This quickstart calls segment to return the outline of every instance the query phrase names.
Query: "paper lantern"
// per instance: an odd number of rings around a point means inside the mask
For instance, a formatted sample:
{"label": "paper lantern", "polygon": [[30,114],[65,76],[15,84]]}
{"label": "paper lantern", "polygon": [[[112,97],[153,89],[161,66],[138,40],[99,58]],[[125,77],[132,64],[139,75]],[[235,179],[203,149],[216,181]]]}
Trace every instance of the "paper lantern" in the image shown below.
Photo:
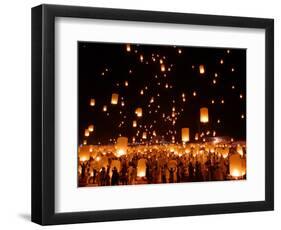
{"label": "paper lantern", "polygon": [[243,154],[243,148],[239,143],[236,147],[237,154],[238,152],[241,156],[242,158]]}
{"label": "paper lantern", "polygon": [[140,177],[145,177],[146,173],[146,159],[141,158],[143,159],[138,160],[137,169],[137,176]]}
{"label": "paper lantern", "polygon": [[137,121],[135,119],[133,122],[133,127],[137,127]]}
{"label": "paper lantern", "polygon": [[195,140],[198,140],[199,138],[199,134],[197,132],[195,135]]}
{"label": "paper lantern", "polygon": [[161,64],[160,66],[161,72],[165,72],[166,69],[164,64]]}
{"label": "paper lantern", "polygon": [[90,134],[90,132],[87,128],[84,133],[84,136],[88,137]]}
{"label": "paper lantern", "polygon": [[199,65],[199,72],[200,74],[204,74],[205,73],[205,69],[204,65]]}
{"label": "paper lantern", "polygon": [[208,114],[208,108],[204,107],[200,109],[200,122],[204,123],[208,123],[209,119]]}
{"label": "paper lantern", "polygon": [[126,137],[118,137],[117,140],[117,142],[115,146],[116,150],[116,155],[119,156],[125,155],[127,153],[128,143],[128,138]]}
{"label": "paper lantern", "polygon": [[142,108],[137,108],[135,111],[135,112],[137,115],[137,117],[142,117]]}
{"label": "paper lantern", "polygon": [[91,107],[95,106],[95,99],[91,98],[93,99],[90,99],[90,106],[93,106]]}
{"label": "paper lantern", "polygon": [[182,128],[181,132],[182,130],[182,142],[184,143],[189,141],[189,128]]}
{"label": "paper lantern", "polygon": [[89,125],[88,129],[90,131],[88,132],[93,132],[94,130],[94,125]]}
{"label": "paper lantern", "polygon": [[106,112],[107,110],[107,106],[105,104],[103,107],[103,111]]}
{"label": "paper lantern", "polygon": [[119,95],[117,93],[113,93],[111,99],[111,104],[115,105],[118,104],[118,99]]}
{"label": "paper lantern", "polygon": [[127,44],[126,46],[126,50],[127,52],[131,52],[131,48],[130,44]]}
{"label": "paper lantern", "polygon": [[242,166],[242,162],[240,154],[236,153],[238,154],[234,154],[230,156],[229,161],[229,167],[230,175],[233,177],[241,177],[243,173]]}
{"label": "paper lantern", "polygon": [[145,132],[143,132],[142,137],[143,139],[147,139],[147,133]]}
{"label": "paper lantern", "polygon": [[87,145],[87,140],[84,140],[83,143],[83,145]]}

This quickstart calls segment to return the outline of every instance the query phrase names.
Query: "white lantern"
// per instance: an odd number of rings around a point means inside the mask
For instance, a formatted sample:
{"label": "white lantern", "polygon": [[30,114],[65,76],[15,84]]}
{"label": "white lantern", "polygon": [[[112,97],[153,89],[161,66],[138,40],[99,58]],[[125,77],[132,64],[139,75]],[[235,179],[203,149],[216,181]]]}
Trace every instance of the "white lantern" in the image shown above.
{"label": "white lantern", "polygon": [[111,99],[111,104],[115,105],[118,104],[118,99],[119,95],[117,93],[113,93]]}
{"label": "white lantern", "polygon": [[137,176],[140,177],[144,177],[146,174],[146,160],[142,158],[143,159],[138,160],[137,169]]}
{"label": "white lantern", "polygon": [[182,130],[182,142],[184,143],[189,141],[189,128],[182,128],[181,132]]}
{"label": "white lantern", "polygon": [[103,111],[106,112],[107,110],[107,106],[105,104],[103,107]]}
{"label": "white lantern", "polygon": [[209,119],[208,114],[208,108],[204,107],[200,109],[200,122],[204,123],[208,123]]}
{"label": "white lantern", "polygon": [[143,132],[142,137],[142,139],[147,139],[147,133],[145,132]]}
{"label": "white lantern", "polygon": [[131,48],[130,44],[127,44],[126,46],[126,50],[127,52],[131,52]]}

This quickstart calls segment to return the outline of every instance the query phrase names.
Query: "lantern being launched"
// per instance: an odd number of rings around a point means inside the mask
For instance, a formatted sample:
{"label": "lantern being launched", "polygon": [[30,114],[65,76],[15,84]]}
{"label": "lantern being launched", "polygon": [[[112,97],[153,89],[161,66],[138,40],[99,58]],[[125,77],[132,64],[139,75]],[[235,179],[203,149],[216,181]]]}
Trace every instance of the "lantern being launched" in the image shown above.
{"label": "lantern being launched", "polygon": [[209,122],[208,109],[209,108],[204,107],[200,109],[200,122],[203,123],[208,123]]}
{"label": "lantern being launched", "polygon": [[236,153],[238,154],[234,154],[230,156],[229,161],[229,165],[230,175],[233,177],[237,178],[243,176],[242,160],[240,154]]}
{"label": "lantern being launched", "polygon": [[111,99],[111,104],[115,105],[118,104],[118,99],[119,95],[117,93],[113,93]]}
{"label": "lantern being launched", "polygon": [[119,156],[125,155],[127,153],[128,143],[128,138],[126,137],[118,137],[117,140],[117,142],[115,146],[116,150],[116,155]]}
{"label": "lantern being launched", "polygon": [[137,116],[138,117],[142,117],[142,108],[137,108],[135,111],[135,112]]}
{"label": "lantern being launched", "polygon": [[189,141],[190,140],[189,137],[189,128],[182,128],[181,132],[182,130],[182,142],[184,143]]}

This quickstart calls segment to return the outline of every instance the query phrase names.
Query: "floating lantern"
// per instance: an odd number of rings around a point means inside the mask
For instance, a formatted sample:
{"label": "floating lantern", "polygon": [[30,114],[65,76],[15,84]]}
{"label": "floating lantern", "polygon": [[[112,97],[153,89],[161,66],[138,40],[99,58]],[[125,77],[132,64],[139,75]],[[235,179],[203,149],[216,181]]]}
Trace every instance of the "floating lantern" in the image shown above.
{"label": "floating lantern", "polygon": [[208,112],[208,108],[204,107],[200,109],[200,122],[204,123],[208,123],[209,121]]}
{"label": "floating lantern", "polygon": [[126,50],[127,52],[131,52],[131,48],[130,44],[127,44],[126,46]]}
{"label": "floating lantern", "polygon": [[193,94],[194,98],[197,94],[196,91],[194,91]]}
{"label": "floating lantern", "polygon": [[165,72],[166,69],[164,64],[161,64],[160,68],[161,70],[161,72]]}
{"label": "floating lantern", "polygon": [[117,142],[115,146],[116,150],[116,152],[117,156],[121,156],[127,153],[128,142],[128,138],[126,137],[121,137],[123,136],[117,138]]}
{"label": "floating lantern", "polygon": [[93,106],[91,107],[95,106],[95,99],[91,98],[93,99],[90,99],[90,106]]}
{"label": "floating lantern", "polygon": [[189,141],[189,128],[182,128],[181,132],[182,130],[182,142],[184,143]]}
{"label": "floating lantern", "polygon": [[125,86],[128,87],[128,81],[125,81]]}
{"label": "floating lantern", "polygon": [[140,60],[142,63],[144,59],[143,55],[140,55]]}
{"label": "floating lantern", "polygon": [[144,93],[143,89],[142,91],[141,89],[140,94],[143,95]]}
{"label": "floating lantern", "polygon": [[118,99],[119,95],[117,93],[113,93],[111,99],[111,104],[115,105],[118,104]]}
{"label": "floating lantern", "polygon": [[241,94],[239,96],[241,100],[243,97],[243,95]]}
{"label": "floating lantern", "polygon": [[142,139],[147,139],[147,133],[145,132],[143,132],[142,137]]}
{"label": "floating lantern", "polygon": [[84,140],[83,143],[83,145],[87,145],[87,140]]}
{"label": "floating lantern", "polygon": [[238,152],[242,158],[243,154],[243,148],[239,143],[236,147],[237,154]]}
{"label": "floating lantern", "polygon": [[135,112],[137,116],[138,117],[142,117],[142,108],[137,108],[135,111]]}
{"label": "floating lantern", "polygon": [[204,74],[205,73],[205,69],[204,65],[199,65],[199,72],[200,74]]}
{"label": "floating lantern", "polygon": [[243,173],[242,166],[242,162],[240,154],[236,153],[238,154],[234,154],[230,156],[229,161],[229,165],[230,175],[233,177],[241,177]]}
{"label": "floating lantern", "polygon": [[181,54],[182,52],[182,50],[180,49],[178,49],[178,53]]}
{"label": "floating lantern", "polygon": [[143,159],[138,160],[137,169],[137,176],[140,177],[145,177],[146,173],[146,159],[141,158]]}
{"label": "floating lantern", "polygon": [[133,122],[133,127],[137,127],[137,121],[135,119]]}
{"label": "floating lantern", "polygon": [[107,106],[105,104],[103,107],[103,111],[106,112],[107,110]]}
{"label": "floating lantern", "polygon": [[220,61],[220,64],[223,64],[224,62],[224,60],[222,58]]}
{"label": "floating lantern", "polygon": [[84,133],[84,136],[88,137],[90,134],[89,130],[87,128]]}
{"label": "floating lantern", "polygon": [[90,131],[88,132],[93,132],[94,130],[94,125],[89,125],[88,129]]}

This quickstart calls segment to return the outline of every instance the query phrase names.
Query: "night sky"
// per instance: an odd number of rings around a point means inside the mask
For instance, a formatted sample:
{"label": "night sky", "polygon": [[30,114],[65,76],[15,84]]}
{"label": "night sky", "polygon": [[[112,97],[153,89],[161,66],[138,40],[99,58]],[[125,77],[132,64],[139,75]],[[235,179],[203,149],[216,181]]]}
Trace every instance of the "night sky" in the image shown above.
{"label": "night sky", "polygon": [[[146,141],[153,141],[160,139],[171,142],[173,135],[176,142],[181,142],[181,128],[188,127],[190,131],[190,140],[194,140],[195,133],[205,132],[205,136],[212,136],[215,130],[216,136],[227,136],[241,140],[246,140],[246,49],[211,48],[155,45],[130,44],[127,51],[127,44],[86,42],[78,42],[78,115],[79,145],[86,139],[88,144],[110,144],[120,135],[128,137],[130,143],[135,136],[137,142],[141,141],[142,133],[146,131],[148,137]],[[209,122],[205,125],[200,124],[200,107],[207,107],[209,111]],[[111,99],[112,93],[119,93],[118,105],[111,105]],[[89,137],[84,136],[85,129],[91,124],[95,126]],[[134,110],[138,107],[142,107],[143,117],[137,117]],[[201,74],[199,70],[199,65],[203,65],[205,73]],[[90,106],[91,98],[95,99],[95,106]],[[137,127],[132,127],[133,120],[137,120]],[[107,112],[103,111],[103,106],[107,106]]]}

